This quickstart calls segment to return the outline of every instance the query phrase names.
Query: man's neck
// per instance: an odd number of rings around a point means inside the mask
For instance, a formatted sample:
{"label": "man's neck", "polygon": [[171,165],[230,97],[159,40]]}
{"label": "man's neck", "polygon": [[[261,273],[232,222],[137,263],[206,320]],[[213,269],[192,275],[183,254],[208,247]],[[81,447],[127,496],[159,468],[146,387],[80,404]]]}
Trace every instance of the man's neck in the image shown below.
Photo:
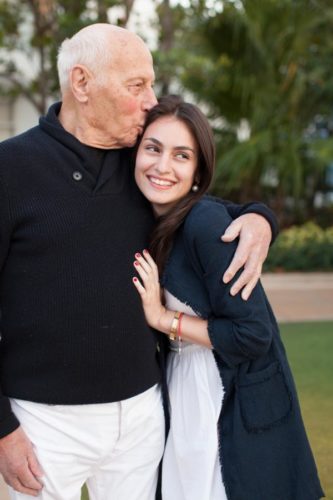
{"label": "man's neck", "polygon": [[104,149],[114,149],[119,148],[111,136],[106,137],[105,133],[91,126],[88,120],[73,103],[63,100],[61,108],[58,117],[61,124],[65,130],[74,136],[82,143],[95,148]]}

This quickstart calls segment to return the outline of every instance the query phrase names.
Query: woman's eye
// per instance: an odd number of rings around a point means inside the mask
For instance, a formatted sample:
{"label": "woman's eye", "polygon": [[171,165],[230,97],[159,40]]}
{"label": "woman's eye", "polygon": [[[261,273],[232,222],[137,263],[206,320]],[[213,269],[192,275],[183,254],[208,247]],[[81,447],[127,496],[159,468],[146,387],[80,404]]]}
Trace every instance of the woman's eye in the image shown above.
{"label": "woman's eye", "polygon": [[186,153],[180,152],[176,154],[176,157],[180,159],[189,159],[189,155]]}
{"label": "woman's eye", "polygon": [[145,148],[146,151],[154,152],[158,152],[159,150],[159,148],[155,145],[147,145]]}

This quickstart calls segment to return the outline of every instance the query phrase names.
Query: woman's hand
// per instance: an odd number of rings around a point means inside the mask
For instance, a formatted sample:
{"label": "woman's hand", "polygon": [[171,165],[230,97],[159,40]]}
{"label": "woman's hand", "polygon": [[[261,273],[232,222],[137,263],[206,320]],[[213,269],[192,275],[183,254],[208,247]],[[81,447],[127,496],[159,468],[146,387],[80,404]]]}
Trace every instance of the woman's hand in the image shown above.
{"label": "woman's hand", "polygon": [[[144,250],[142,255],[138,253],[135,256],[134,266],[142,281],[135,277],[133,278],[133,282],[141,297],[146,320],[150,326],[166,334],[170,333],[171,325],[175,315],[175,311],[168,310],[163,305],[161,299],[161,291],[159,281],[158,269],[153,259],[147,250]],[[208,333],[207,320],[194,316],[184,315],[182,321],[182,339],[211,348],[211,342]]]}
{"label": "woman's hand", "polygon": [[138,278],[134,277],[133,282],[140,295],[142,302],[145,316],[148,323],[151,327],[164,332],[168,330],[173,318],[173,313],[164,307],[161,300],[161,290],[159,282],[159,277],[157,265],[147,250],[144,250],[142,255],[136,252],[135,257],[134,266],[142,281],[142,283]]}

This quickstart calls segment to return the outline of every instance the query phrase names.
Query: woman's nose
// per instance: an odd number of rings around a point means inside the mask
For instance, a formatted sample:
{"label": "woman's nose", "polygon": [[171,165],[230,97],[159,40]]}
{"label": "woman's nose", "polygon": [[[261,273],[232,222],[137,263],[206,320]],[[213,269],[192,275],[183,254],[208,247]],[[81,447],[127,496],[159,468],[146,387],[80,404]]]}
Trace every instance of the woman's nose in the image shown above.
{"label": "woman's nose", "polygon": [[157,172],[164,174],[170,172],[170,164],[168,156],[166,154],[162,154],[158,159],[155,166]]}

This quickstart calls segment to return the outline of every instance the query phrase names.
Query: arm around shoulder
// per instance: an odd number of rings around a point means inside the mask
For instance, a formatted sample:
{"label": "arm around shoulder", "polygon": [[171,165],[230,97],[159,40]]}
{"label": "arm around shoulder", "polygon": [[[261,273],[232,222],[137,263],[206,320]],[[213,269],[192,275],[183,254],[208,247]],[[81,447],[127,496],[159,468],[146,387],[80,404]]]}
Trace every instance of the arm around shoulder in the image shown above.
{"label": "arm around shoulder", "polygon": [[207,196],[206,198],[216,203],[224,206],[228,213],[231,218],[231,222],[241,216],[247,214],[253,213],[261,216],[265,218],[270,225],[271,231],[272,236],[271,243],[273,243],[277,236],[279,232],[279,226],[277,218],[274,212],[264,203],[255,201],[244,204],[237,204],[230,201],[215,197]]}

